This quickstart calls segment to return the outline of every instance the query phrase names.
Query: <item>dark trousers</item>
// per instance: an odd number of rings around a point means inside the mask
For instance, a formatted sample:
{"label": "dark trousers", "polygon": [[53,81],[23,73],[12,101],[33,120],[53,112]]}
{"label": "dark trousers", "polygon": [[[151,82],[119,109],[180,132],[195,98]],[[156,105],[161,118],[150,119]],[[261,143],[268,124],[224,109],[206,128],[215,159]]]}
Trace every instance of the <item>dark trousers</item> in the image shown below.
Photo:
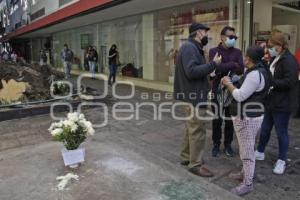
{"label": "dark trousers", "polygon": [[290,112],[278,112],[266,111],[262,125],[261,130],[260,138],[258,148],[257,150],[262,153],[264,152],[270,138],[272,129],[274,124],[277,135],[279,147],[278,159],[285,161],[287,159],[287,155],[289,143],[288,127],[291,114]]}
{"label": "dark trousers", "polygon": [[[215,101],[214,102],[218,107],[219,111],[218,118],[213,120],[213,124],[212,137],[214,145],[219,145],[221,144],[222,134],[222,130],[223,118],[225,117],[229,119],[225,120],[224,141],[224,146],[231,145],[231,144],[233,140],[233,134],[234,132],[233,123],[231,119],[231,115],[230,112],[229,107],[224,108],[223,112],[222,110],[221,112],[219,104]],[[215,113],[216,113],[215,108],[216,107],[212,107],[213,109],[211,110]],[[225,115],[223,116],[220,114]]]}
{"label": "dark trousers", "polygon": [[116,64],[110,64],[109,67],[109,78],[108,83],[111,84],[112,83],[111,81],[113,78],[113,83],[117,82],[116,81],[117,66]]}

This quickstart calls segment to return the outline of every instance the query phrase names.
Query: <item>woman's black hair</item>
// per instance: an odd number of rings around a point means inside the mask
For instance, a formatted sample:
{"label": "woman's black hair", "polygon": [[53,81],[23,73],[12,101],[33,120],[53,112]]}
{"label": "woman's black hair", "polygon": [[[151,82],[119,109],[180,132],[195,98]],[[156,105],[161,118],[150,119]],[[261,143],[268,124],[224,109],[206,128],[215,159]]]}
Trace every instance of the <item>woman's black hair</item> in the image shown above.
{"label": "woman's black hair", "polygon": [[257,64],[257,63],[261,62],[264,56],[264,49],[262,47],[255,45],[250,47],[249,47],[246,52],[246,56],[248,56],[253,62],[253,63]]}
{"label": "woman's black hair", "polygon": [[112,50],[113,48],[116,49],[117,48],[116,44],[113,44],[110,49]]}

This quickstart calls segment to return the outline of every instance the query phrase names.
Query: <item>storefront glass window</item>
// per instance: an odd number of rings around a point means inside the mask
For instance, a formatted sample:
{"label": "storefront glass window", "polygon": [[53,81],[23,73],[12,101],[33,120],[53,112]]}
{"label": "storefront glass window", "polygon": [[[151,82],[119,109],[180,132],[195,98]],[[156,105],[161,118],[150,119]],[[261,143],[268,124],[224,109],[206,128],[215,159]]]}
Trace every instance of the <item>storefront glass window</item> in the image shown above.
{"label": "storefront glass window", "polygon": [[[117,46],[119,54],[119,61],[120,65],[118,68],[118,74],[122,76],[122,69],[128,65],[130,65],[137,70],[139,70],[142,66],[141,61],[141,46],[142,42],[141,35],[141,16],[136,16],[130,17],[124,19],[120,19],[113,21],[102,23],[100,27],[99,26],[100,40],[101,64],[105,67],[104,71],[108,72],[108,56],[109,50],[114,43]],[[134,74],[137,75],[133,77],[138,77],[138,71]]]}
{"label": "storefront glass window", "polygon": [[[220,42],[220,33],[224,26],[233,26],[239,38],[237,45],[238,48],[242,48],[249,43],[250,33],[250,5],[244,5],[248,2],[244,0],[202,0],[196,3],[183,5],[128,17],[123,18],[100,23],[54,34],[53,39],[53,44],[55,52],[54,58],[60,66],[59,53],[64,43],[69,44],[77,57],[83,62],[84,58],[84,50],[82,49],[83,41],[85,46],[89,43],[97,48],[99,56],[99,71],[108,73],[108,55],[110,47],[114,44],[118,45],[119,59],[118,75],[127,76],[168,83],[173,83],[176,56],[180,47],[189,38],[189,27],[192,22],[199,22],[205,24],[211,28],[209,32],[209,43],[205,48],[206,56],[210,48],[217,46]],[[89,38],[85,37],[89,34]]]}
{"label": "storefront glass window", "polygon": [[[155,57],[156,61],[154,66],[155,76],[155,80],[169,82],[173,82],[175,62],[178,51],[182,43],[188,39],[189,35],[189,27],[192,22],[199,22],[205,24],[211,28],[209,32],[209,43],[205,48],[206,56],[210,48],[217,46],[220,42],[220,33],[224,26],[233,26],[236,30],[237,35],[241,36],[241,4],[241,0],[213,0],[211,1],[205,1],[194,4],[172,8],[173,9],[163,10],[156,13],[155,36]],[[238,41],[237,47],[241,49],[241,41]]]}

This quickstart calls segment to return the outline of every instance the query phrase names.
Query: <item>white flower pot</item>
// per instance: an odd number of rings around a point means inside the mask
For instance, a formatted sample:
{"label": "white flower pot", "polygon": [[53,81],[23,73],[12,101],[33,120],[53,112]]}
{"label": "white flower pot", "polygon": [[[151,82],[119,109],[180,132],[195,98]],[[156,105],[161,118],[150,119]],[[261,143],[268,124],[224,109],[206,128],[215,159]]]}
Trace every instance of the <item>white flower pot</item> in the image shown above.
{"label": "white flower pot", "polygon": [[79,163],[83,163],[85,159],[85,149],[83,148],[79,148],[75,150],[68,150],[64,148],[61,152],[62,152],[62,154],[65,166],[69,166],[71,168],[75,168],[79,166]]}

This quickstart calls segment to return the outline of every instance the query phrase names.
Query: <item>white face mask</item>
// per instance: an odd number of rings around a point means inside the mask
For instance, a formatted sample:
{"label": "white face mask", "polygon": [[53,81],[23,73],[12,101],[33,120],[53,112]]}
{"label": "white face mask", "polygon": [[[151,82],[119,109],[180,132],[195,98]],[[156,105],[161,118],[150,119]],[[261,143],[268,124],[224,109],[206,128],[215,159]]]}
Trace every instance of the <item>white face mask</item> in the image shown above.
{"label": "white face mask", "polygon": [[275,47],[271,48],[268,49],[268,50],[270,54],[271,57],[276,57],[280,54],[276,51]]}
{"label": "white face mask", "polygon": [[226,41],[225,42],[226,46],[229,48],[235,47],[236,43],[236,39],[231,39],[227,37]]}

